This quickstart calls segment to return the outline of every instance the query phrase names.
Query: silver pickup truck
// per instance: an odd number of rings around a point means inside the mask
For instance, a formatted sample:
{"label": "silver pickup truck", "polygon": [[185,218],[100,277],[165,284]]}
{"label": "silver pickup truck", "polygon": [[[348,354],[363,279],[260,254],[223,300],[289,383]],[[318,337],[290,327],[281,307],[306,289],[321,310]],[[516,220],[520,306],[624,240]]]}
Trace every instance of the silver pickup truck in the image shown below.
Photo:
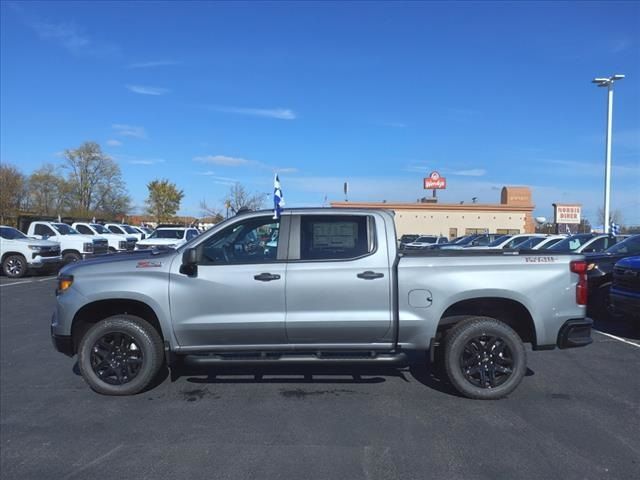
{"label": "silver pickup truck", "polygon": [[402,366],[412,362],[440,361],[452,385],[464,396],[480,399],[503,398],[517,387],[526,372],[525,342],[535,350],[584,346],[591,343],[591,320],[585,317],[587,295],[586,266],[583,256],[534,251],[421,251],[398,253],[393,215],[387,211],[356,209],[305,209],[285,211],[279,220],[274,220],[271,212],[250,212],[231,218],[175,250],[125,253],[115,258],[95,258],[64,267],[58,278],[57,305],[50,328],[56,349],[70,356],[77,354],[79,368],[86,382],[97,392],[113,395],[135,394],[149,387],[165,362],[172,367],[178,360],[189,365],[212,366],[222,364],[263,365],[288,362],[307,364],[382,364]]}

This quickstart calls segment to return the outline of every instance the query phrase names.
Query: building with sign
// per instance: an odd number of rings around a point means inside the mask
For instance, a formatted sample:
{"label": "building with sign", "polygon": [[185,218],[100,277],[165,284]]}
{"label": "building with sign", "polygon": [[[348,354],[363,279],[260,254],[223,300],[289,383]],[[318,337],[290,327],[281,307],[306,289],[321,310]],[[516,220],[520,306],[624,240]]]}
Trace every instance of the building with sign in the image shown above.
{"label": "building with sign", "polygon": [[395,222],[398,235],[415,234],[441,235],[451,238],[474,233],[497,233],[502,234],[533,233],[535,229],[532,213],[535,207],[532,203],[531,190],[527,187],[504,186],[501,192],[500,203],[490,204],[460,204],[442,203],[425,200],[413,203],[361,202],[332,202],[330,206],[340,208],[376,208],[392,210],[395,214]]}

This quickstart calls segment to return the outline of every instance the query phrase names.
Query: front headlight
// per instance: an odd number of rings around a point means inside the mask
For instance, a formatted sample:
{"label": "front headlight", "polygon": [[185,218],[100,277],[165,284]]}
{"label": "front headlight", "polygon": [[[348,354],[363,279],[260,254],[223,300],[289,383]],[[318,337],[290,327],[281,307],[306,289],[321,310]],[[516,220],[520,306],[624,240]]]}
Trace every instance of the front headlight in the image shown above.
{"label": "front headlight", "polygon": [[83,247],[83,251],[86,252],[90,253],[93,252],[94,248],[93,243],[84,243]]}
{"label": "front headlight", "polygon": [[56,291],[56,295],[59,295],[69,289],[73,283],[73,276],[71,275],[60,275],[58,278],[58,282]]}
{"label": "front headlight", "polygon": [[40,246],[36,246],[30,245],[28,247],[29,249],[34,251],[35,252],[40,252],[42,248]]}

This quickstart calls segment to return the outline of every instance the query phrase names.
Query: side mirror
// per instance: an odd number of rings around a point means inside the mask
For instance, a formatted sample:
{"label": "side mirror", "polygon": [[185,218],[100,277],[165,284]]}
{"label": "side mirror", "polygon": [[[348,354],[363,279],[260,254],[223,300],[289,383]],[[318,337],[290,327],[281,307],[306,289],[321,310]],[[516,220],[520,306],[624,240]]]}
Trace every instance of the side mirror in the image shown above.
{"label": "side mirror", "polygon": [[197,266],[199,258],[198,252],[197,248],[189,248],[184,251],[182,258],[182,264],[180,267],[180,273],[190,276],[197,276]]}

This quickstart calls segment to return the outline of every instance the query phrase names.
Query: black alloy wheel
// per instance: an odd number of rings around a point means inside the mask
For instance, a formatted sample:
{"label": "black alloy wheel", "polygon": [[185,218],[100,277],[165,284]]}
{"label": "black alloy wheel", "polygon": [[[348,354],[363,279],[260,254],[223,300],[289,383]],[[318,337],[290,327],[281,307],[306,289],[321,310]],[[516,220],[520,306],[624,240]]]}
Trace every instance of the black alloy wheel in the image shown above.
{"label": "black alloy wheel", "polygon": [[513,373],[513,365],[514,363],[512,353],[506,342],[501,338],[497,336],[487,335],[483,335],[471,339],[467,342],[460,356],[460,365],[464,376],[471,384],[481,388],[494,388],[504,384]]}
{"label": "black alloy wheel", "polygon": [[494,318],[483,316],[468,316],[455,324],[446,334],[444,344],[444,354],[442,358],[447,376],[453,387],[464,396],[475,399],[493,400],[502,398],[514,391],[526,373],[526,352],[521,338],[509,325]]}
{"label": "black alloy wheel", "polygon": [[91,366],[95,374],[103,381],[111,385],[123,385],[133,380],[138,374],[142,366],[143,360],[143,353],[133,337],[123,332],[111,332],[101,337],[94,343],[91,353]]}

